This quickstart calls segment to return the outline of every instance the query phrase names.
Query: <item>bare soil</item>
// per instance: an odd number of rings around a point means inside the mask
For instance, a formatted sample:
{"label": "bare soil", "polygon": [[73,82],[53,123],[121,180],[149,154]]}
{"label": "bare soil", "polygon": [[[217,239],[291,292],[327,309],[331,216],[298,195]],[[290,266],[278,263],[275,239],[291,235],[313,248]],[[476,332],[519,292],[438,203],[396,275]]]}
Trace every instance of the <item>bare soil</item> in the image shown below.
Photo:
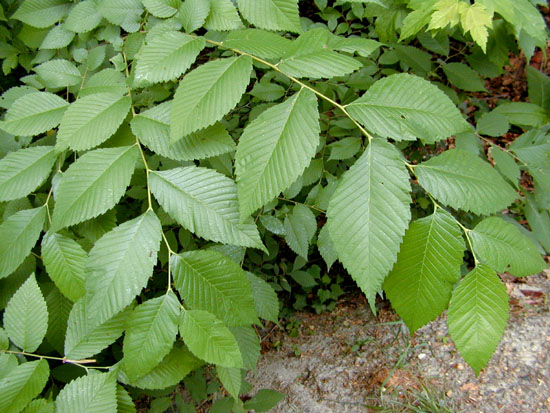
{"label": "bare soil", "polygon": [[334,311],[318,315],[305,312],[295,314],[291,323],[285,329],[277,327],[265,333],[266,352],[260,360],[256,373],[248,377],[255,389],[272,388],[288,395],[272,412],[304,412],[309,413],[391,411],[440,412],[550,412],[550,313],[549,309],[550,269],[538,275],[519,279],[505,275],[501,276],[508,287],[512,312],[506,332],[494,356],[478,378],[460,356],[448,334],[444,315],[419,331],[412,337],[390,308],[382,309],[376,318],[371,312],[365,299],[359,294],[341,300]]}

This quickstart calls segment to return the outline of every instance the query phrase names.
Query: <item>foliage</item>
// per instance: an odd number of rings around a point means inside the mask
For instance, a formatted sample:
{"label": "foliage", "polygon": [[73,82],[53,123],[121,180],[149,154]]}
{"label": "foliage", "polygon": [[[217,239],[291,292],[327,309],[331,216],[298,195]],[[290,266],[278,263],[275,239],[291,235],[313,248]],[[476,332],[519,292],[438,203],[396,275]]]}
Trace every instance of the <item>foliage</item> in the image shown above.
{"label": "foliage", "polygon": [[[225,396],[212,403],[212,411],[268,411],[282,396],[266,389],[245,402],[238,396],[249,391],[242,374],[255,367],[261,348],[256,329],[262,319],[278,322],[277,292],[291,299],[295,308],[330,309],[343,292],[344,268],[366,295],[375,313],[377,295],[385,293],[413,333],[448,309],[449,331],[459,351],[477,374],[489,360],[507,324],[508,298],[497,271],[525,277],[547,266],[539,254],[550,251],[550,173],[550,78],[533,68],[528,69],[529,103],[501,101],[493,110],[478,96],[486,91],[483,79],[500,75],[511,51],[521,49],[528,58],[547,43],[547,29],[534,1],[528,0],[352,0],[301,2],[294,0],[1,0],[0,5],[0,57],[3,71],[0,130],[0,360],[0,411],[136,411],[132,401],[145,394],[154,398],[151,409],[163,411],[173,403],[169,396],[181,380],[196,404],[218,392],[220,382]],[[509,211],[523,211],[532,232],[515,221]],[[493,139],[510,131],[520,136],[507,146]],[[466,101],[478,109],[473,120],[465,117]],[[195,407],[178,397],[174,400],[181,412]],[[206,376],[215,370],[203,365],[214,364],[217,376],[207,388]],[[533,181],[534,190],[520,184],[520,178]],[[482,144],[491,145],[488,159]]]}

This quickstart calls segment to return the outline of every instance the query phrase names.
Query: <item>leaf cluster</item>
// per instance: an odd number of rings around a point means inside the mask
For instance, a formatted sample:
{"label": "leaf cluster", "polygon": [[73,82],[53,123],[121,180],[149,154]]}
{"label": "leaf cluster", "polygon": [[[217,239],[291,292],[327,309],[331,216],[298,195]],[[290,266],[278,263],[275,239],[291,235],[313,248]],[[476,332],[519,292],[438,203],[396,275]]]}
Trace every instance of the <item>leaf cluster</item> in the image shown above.
{"label": "leaf cluster", "polygon": [[[173,403],[168,396],[182,380],[197,403],[214,393],[205,389],[204,365],[213,365],[225,397],[212,404],[212,412],[268,411],[282,396],[266,389],[245,402],[239,396],[248,392],[245,371],[254,370],[261,351],[256,326],[279,320],[278,291],[306,292],[294,307],[306,306],[306,297],[316,295],[315,309],[324,310],[342,294],[343,267],[364,293],[375,313],[377,295],[384,293],[413,333],[448,309],[449,331],[459,351],[477,374],[489,360],[507,325],[508,297],[497,271],[525,277],[547,267],[540,254],[550,251],[549,77],[529,67],[529,102],[503,102],[493,109],[477,100],[475,128],[461,111],[467,93],[486,91],[482,78],[500,75],[511,51],[521,48],[527,56],[548,41],[543,19],[531,1],[504,1],[412,0],[315,1],[319,13],[300,17],[298,0],[22,0],[5,0],[0,6],[0,57],[4,74],[27,72],[0,97],[0,307],[0,411],[136,411],[132,400],[144,393],[157,396],[151,408],[162,412]],[[510,218],[509,208],[522,208],[532,232]],[[511,130],[522,135],[505,147],[490,140]],[[533,179],[533,191],[520,186],[521,176]],[[181,412],[194,407],[178,401]],[[460,46],[459,61],[450,51]],[[491,144],[488,159],[482,142]]]}

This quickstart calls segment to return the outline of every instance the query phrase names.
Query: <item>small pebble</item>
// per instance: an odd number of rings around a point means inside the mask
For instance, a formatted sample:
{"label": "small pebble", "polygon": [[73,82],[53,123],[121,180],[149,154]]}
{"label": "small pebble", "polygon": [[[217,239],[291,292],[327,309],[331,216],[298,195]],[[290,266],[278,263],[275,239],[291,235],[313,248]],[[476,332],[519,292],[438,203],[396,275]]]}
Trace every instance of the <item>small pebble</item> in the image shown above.
{"label": "small pebble", "polygon": [[421,353],[418,355],[418,359],[422,360],[426,358],[427,355],[425,353]]}

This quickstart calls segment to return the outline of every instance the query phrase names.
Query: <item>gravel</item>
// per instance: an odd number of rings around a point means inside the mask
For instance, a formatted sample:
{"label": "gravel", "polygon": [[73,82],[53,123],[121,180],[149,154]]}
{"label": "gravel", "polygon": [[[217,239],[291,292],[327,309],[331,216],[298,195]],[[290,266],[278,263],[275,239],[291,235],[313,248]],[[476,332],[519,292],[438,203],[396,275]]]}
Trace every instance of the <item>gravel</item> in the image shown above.
{"label": "gravel", "polygon": [[547,269],[542,274],[521,279],[503,276],[509,292],[512,311],[506,332],[494,356],[478,378],[460,356],[448,334],[444,315],[421,329],[412,337],[390,308],[382,308],[375,319],[362,295],[355,295],[340,302],[333,312],[317,315],[305,312],[294,314],[294,323],[299,325],[297,337],[291,337],[286,330],[276,329],[265,336],[267,351],[263,354],[256,372],[248,377],[253,389],[250,394],[261,388],[272,388],[288,395],[272,412],[302,412],[307,413],[340,412],[367,412],[382,408],[387,411],[468,412],[550,412],[550,314],[549,309],[550,273]]}

